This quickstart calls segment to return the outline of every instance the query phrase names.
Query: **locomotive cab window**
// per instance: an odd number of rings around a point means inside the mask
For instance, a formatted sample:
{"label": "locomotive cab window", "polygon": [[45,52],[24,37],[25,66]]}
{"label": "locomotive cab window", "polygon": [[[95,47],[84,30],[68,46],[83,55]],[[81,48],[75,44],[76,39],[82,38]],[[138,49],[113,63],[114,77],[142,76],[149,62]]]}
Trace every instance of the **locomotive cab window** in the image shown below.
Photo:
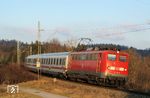
{"label": "locomotive cab window", "polygon": [[114,54],[108,54],[108,60],[113,61],[117,60],[116,59],[116,55]]}
{"label": "locomotive cab window", "polygon": [[128,61],[127,60],[126,56],[119,56],[119,61],[124,62]]}

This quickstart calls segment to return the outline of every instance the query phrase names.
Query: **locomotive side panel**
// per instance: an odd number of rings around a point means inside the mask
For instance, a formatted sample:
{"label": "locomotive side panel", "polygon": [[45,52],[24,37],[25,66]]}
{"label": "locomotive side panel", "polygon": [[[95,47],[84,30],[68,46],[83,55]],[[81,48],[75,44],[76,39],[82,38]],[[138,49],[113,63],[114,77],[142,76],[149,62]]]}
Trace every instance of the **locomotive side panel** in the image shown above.
{"label": "locomotive side panel", "polygon": [[101,62],[99,55],[100,57],[100,53],[98,52],[80,52],[78,53],[76,52],[71,54],[71,58],[68,69],[68,73],[67,71],[69,77],[81,78],[87,80],[91,79],[94,80],[96,79],[96,77],[100,76],[100,64],[102,64],[102,60]]}

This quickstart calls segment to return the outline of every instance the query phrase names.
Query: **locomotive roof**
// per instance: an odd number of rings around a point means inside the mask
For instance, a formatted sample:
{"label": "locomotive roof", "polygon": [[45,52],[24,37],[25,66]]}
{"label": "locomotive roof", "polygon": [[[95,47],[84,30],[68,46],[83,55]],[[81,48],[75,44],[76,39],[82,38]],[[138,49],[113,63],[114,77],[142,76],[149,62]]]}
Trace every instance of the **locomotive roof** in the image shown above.
{"label": "locomotive roof", "polygon": [[[42,58],[55,57],[65,57],[69,55],[70,53],[73,54],[87,53],[99,53],[106,52],[110,53],[108,52],[112,53],[116,53],[118,51],[108,50],[104,50],[100,51],[85,51],[71,52],[63,52],[51,53],[47,53],[36,55],[38,54],[34,55],[31,55],[26,58],[39,58],[37,57]],[[118,52],[125,55],[127,53],[122,52]]]}
{"label": "locomotive roof", "polygon": [[54,57],[59,57],[57,56],[61,57],[65,57],[69,55],[69,52],[60,52],[56,53],[47,53],[41,54],[37,55],[39,54],[34,55],[30,55],[26,58],[37,58],[37,57],[41,58]]}
{"label": "locomotive roof", "polygon": [[[83,51],[73,52],[70,54],[74,54],[87,53],[105,53],[103,52],[108,53],[117,53],[118,51],[110,50],[101,50],[97,51]],[[119,51],[120,55],[121,54],[127,54],[125,52],[121,51]]]}

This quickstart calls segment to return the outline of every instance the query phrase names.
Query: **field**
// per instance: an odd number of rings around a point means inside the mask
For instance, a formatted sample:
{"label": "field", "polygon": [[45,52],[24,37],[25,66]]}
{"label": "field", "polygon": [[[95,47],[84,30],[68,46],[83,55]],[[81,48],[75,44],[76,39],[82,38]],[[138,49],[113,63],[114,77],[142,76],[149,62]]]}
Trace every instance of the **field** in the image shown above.
{"label": "field", "polygon": [[140,96],[132,94],[130,94],[120,91],[110,89],[103,87],[91,85],[83,84],[79,82],[74,82],[66,81],[58,79],[55,80],[54,78],[43,77],[39,80],[36,80],[23,83],[19,84],[22,87],[30,88],[34,88],[42,90],[48,92],[61,95],[66,96],[68,96],[70,98],[142,98],[140,97],[144,98],[148,98],[146,97]]}

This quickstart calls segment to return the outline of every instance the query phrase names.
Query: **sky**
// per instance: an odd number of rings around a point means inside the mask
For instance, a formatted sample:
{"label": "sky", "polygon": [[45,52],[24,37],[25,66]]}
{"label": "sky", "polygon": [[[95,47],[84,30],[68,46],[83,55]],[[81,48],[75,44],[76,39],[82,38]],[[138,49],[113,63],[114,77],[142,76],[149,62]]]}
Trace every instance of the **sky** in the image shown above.
{"label": "sky", "polygon": [[41,35],[40,40],[44,42],[49,41],[54,38],[58,38],[59,40],[63,42],[67,40],[73,39],[77,40],[81,38],[90,38],[94,41],[91,43],[97,43],[118,44],[136,48],[141,49],[150,48],[150,0],[0,0],[0,39],[5,39],[10,40],[14,39],[29,43],[37,39],[37,24],[40,20],[41,28],[45,31],[41,31]]}

